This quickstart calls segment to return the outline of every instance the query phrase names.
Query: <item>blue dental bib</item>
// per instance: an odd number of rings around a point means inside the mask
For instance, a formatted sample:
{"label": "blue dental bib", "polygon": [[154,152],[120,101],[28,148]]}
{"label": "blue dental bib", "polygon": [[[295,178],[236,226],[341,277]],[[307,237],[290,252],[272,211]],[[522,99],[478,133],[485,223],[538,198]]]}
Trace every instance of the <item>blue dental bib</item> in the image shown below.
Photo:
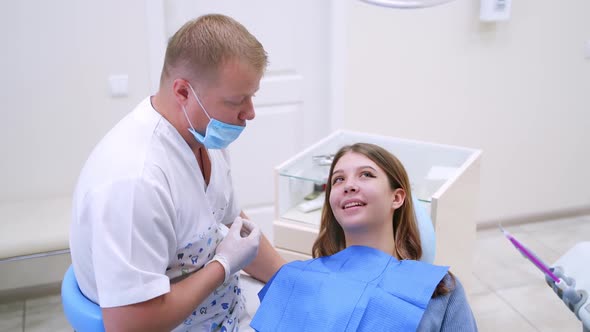
{"label": "blue dental bib", "polygon": [[295,261],[283,266],[259,293],[261,304],[250,325],[258,331],[416,331],[420,321],[436,287],[448,271],[448,267],[437,266],[413,260],[399,260],[377,249],[361,246],[352,246],[334,255],[305,261]]}

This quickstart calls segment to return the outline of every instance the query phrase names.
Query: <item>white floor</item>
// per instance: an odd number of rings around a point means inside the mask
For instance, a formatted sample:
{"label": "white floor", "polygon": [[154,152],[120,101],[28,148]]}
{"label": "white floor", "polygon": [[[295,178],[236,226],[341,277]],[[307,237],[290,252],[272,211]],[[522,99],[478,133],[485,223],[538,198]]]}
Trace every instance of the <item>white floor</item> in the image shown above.
{"label": "white floor", "polygon": [[[582,331],[581,323],[577,319],[545,283],[542,275],[516,251],[497,229],[478,230],[474,261],[475,286],[468,290],[472,308],[480,331]],[[551,264],[579,241],[590,241],[590,216],[580,217],[513,226],[506,229],[537,253],[539,257]],[[56,295],[16,302],[0,304],[0,332],[24,331],[28,332],[39,331],[71,331],[63,314],[60,303],[60,296]]]}

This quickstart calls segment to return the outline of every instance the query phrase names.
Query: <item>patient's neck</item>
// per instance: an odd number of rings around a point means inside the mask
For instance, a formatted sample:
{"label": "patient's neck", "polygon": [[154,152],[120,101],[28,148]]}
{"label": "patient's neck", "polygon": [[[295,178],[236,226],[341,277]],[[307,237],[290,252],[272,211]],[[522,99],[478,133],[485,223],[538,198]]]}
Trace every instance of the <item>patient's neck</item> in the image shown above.
{"label": "patient's neck", "polygon": [[361,246],[365,246],[374,248],[393,256],[395,256],[395,243],[393,235],[393,230],[390,232],[387,231],[383,232],[345,232],[346,245],[347,247],[356,245]]}

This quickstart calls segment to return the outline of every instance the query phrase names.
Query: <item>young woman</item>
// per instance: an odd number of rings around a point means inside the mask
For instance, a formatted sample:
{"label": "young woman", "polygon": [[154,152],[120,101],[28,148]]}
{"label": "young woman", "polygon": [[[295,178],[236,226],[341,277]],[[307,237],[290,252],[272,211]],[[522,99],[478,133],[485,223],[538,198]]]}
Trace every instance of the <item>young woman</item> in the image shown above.
{"label": "young woman", "polygon": [[477,331],[476,324],[460,281],[444,267],[419,262],[422,252],[408,176],[401,162],[387,150],[372,144],[359,143],[339,149],[330,168],[319,234],[313,246],[314,260],[292,262],[283,266],[259,294],[262,303],[250,325],[258,331]]}

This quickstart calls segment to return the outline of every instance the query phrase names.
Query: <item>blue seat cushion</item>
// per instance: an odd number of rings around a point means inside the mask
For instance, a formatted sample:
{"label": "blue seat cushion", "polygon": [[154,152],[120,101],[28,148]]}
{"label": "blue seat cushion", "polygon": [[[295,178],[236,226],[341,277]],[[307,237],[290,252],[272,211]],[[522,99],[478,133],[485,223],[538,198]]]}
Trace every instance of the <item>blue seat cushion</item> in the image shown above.
{"label": "blue seat cushion", "polygon": [[101,309],[98,305],[86,298],[80,290],[74,274],[73,267],[70,265],[64,276],[61,287],[62,304],[65,316],[70,324],[76,331],[85,332],[105,332]]}

